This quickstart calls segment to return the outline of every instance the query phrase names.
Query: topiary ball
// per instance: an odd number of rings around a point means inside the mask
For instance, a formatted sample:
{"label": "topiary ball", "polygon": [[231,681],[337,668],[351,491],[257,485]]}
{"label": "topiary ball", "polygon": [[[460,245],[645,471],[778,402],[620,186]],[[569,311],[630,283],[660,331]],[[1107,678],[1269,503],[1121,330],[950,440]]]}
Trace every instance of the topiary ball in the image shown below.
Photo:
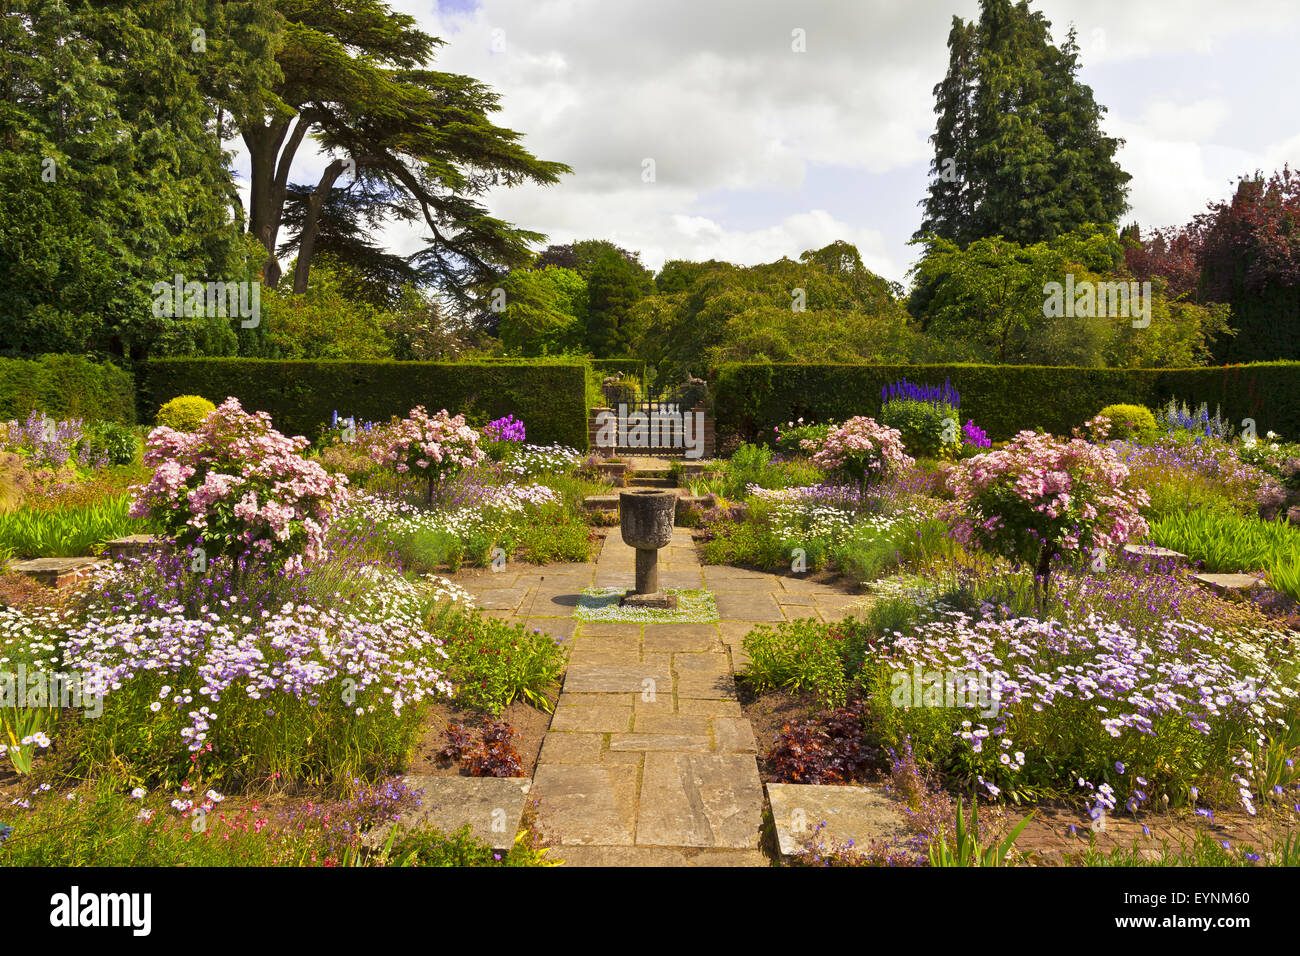
{"label": "topiary ball", "polygon": [[215,405],[210,401],[200,396],[192,395],[181,395],[167,402],[159,409],[155,419],[156,425],[169,427],[179,431],[196,431],[203,423],[207,416],[215,410]]}
{"label": "topiary ball", "polygon": [[1152,441],[1160,434],[1153,412],[1144,406],[1125,404],[1114,404],[1103,409],[1098,415],[1107,419],[1110,424],[1110,428],[1107,438],[1126,441]]}

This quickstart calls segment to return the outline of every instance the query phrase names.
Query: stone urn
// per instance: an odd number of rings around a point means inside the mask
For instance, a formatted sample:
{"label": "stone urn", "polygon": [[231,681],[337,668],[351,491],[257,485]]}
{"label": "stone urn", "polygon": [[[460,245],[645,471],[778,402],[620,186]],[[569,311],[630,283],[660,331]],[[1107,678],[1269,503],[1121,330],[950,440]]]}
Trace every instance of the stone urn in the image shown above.
{"label": "stone urn", "polygon": [[670,543],[672,538],[677,500],[677,496],[674,492],[658,489],[634,489],[620,492],[619,499],[620,524],[623,541],[636,550],[635,567],[635,589],[624,596],[620,604],[632,607],[677,608],[677,597],[660,592],[658,581],[658,551]]}

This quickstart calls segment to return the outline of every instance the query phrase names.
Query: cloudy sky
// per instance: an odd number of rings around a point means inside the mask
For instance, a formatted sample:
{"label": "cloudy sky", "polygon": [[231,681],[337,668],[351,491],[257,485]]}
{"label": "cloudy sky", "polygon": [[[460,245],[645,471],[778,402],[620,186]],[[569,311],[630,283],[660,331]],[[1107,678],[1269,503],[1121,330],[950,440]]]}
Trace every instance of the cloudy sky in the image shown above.
{"label": "cloudy sky", "polygon": [[[567,163],[575,170],[556,187],[499,189],[486,200],[495,215],[546,234],[552,242],[601,237],[637,251],[655,269],[668,259],[719,259],[748,264],[770,261],[842,239],[855,243],[871,270],[904,283],[917,249],[906,244],[919,223],[934,122],[932,89],[947,69],[946,39],[953,16],[977,18],[978,0],[388,0],[394,8],[417,17],[423,29],[446,40],[435,67],[469,75],[493,87],[503,98],[497,123],[521,132],[534,155]],[[1300,5],[1291,0],[1037,0],[1059,42],[1073,23],[1082,46],[1082,77],[1106,108],[1105,131],[1125,139],[1118,161],[1132,176],[1129,220],[1149,225],[1181,225],[1213,198],[1226,197],[1238,174],[1300,164],[1300,77],[1294,52],[1300,45]],[[417,229],[392,229],[385,236],[393,250],[408,253],[422,245]],[[314,181],[323,163],[304,149],[294,170],[294,181]],[[654,182],[645,182],[646,160],[654,160]],[[795,31],[802,31],[804,52],[793,50]]]}

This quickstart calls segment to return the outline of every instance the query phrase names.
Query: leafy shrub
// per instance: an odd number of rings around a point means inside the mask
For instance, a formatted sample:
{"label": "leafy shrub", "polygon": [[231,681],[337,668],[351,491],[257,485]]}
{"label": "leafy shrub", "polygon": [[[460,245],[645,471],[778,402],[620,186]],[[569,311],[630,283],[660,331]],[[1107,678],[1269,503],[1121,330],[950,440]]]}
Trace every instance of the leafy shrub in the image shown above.
{"label": "leafy shrub", "polygon": [[432,502],[435,485],[485,457],[478,445],[479,433],[468,426],[463,415],[452,416],[444,409],[430,416],[422,405],[411,410],[406,419],[396,422],[388,435],[388,443],[373,448],[372,455],[379,464],[391,467],[401,474],[409,473],[424,476],[428,483],[428,501]]}
{"label": "leafy shrub", "polygon": [[956,409],[948,405],[910,399],[895,399],[884,404],[880,412],[879,421],[882,425],[896,429],[901,435],[904,448],[914,457],[936,458],[961,443],[962,435],[960,418]]}
{"label": "leafy shrub", "polygon": [[425,828],[404,832],[394,843],[385,856],[397,866],[444,867],[537,867],[557,865],[546,858],[547,849],[542,846],[536,834],[526,830],[517,835],[513,846],[505,854],[495,850],[473,836],[468,825],[450,834],[431,828]]}
{"label": "leafy shrub", "polygon": [[870,636],[868,628],[851,618],[830,626],[811,619],[800,619],[771,626],[761,625],[744,637],[743,646],[751,659],[746,678],[759,693],[779,688],[813,696],[830,707],[843,705],[862,667]]}
{"label": "leafy shrub", "polygon": [[779,425],[772,428],[775,436],[774,445],[779,452],[786,455],[803,455],[805,441],[810,441],[819,446],[824,440],[831,427],[829,424],[806,424],[801,417],[798,421],[789,421],[783,430]]}
{"label": "leafy shrub", "polygon": [[868,771],[880,762],[880,751],[868,744],[863,731],[864,702],[858,701],[840,708],[822,711],[803,721],[783,724],[780,734],[766,758],[769,772],[785,783],[821,784],[848,784],[862,780]]}
{"label": "leafy shrub", "polygon": [[477,734],[467,729],[463,723],[454,722],[443,731],[448,743],[439,752],[440,757],[461,764],[473,777],[526,777],[521,756],[510,740],[519,736],[518,732],[506,722],[486,719]]}
{"label": "leafy shrub", "polygon": [[536,522],[528,522],[518,529],[517,545],[524,560],[537,564],[564,562],[580,562],[589,560],[592,548],[591,535],[588,525],[571,510],[558,506],[548,506],[541,509]]}
{"label": "leafy shrub", "polygon": [[86,438],[92,452],[103,455],[110,464],[127,465],[135,461],[140,451],[140,443],[133,428],[113,422],[96,420],[89,423],[86,430]]}
{"label": "leafy shrub", "polygon": [[1144,406],[1128,404],[1114,404],[1103,408],[1097,417],[1104,419],[1109,423],[1109,437],[1116,440],[1143,442],[1155,440],[1160,433],[1154,414]]}
{"label": "leafy shrub", "polygon": [[207,416],[217,408],[211,401],[196,395],[183,395],[172,399],[160,407],[155,418],[156,425],[162,426],[185,432],[197,431],[202,425]]}
{"label": "leafy shrub", "polygon": [[869,417],[857,416],[830,430],[821,443],[810,441],[804,446],[806,451],[812,452],[812,462],[823,470],[839,475],[852,483],[870,483],[881,480],[913,464],[914,460],[906,454],[900,433],[895,429],[881,425]]}
{"label": "leafy shrub", "polygon": [[496,715],[516,699],[521,698],[550,713],[554,706],[545,693],[558,681],[566,656],[552,637],[539,631],[530,631],[518,624],[512,624],[475,613],[450,615],[443,625],[441,633],[447,658],[446,666],[458,702]]}
{"label": "leafy shrub", "polygon": [[954,522],[955,533],[963,543],[980,546],[1016,562],[1028,562],[1046,585],[1052,560],[1059,555],[1099,548],[1109,550],[1148,530],[1137,508],[1150,503],[1144,491],[1125,490],[1129,472],[1113,448],[1098,446],[1078,438],[1065,442],[1050,435],[1022,432],[1002,448],[960,462],[948,473],[947,484],[956,498],[945,514]]}
{"label": "leafy shrub", "polygon": [[133,517],[130,512],[130,496],[122,494],[96,502],[70,505],[52,510],[25,509],[0,514],[0,548],[25,557],[69,557],[87,555],[98,552],[109,541],[132,534],[146,533],[157,528],[157,522]]}

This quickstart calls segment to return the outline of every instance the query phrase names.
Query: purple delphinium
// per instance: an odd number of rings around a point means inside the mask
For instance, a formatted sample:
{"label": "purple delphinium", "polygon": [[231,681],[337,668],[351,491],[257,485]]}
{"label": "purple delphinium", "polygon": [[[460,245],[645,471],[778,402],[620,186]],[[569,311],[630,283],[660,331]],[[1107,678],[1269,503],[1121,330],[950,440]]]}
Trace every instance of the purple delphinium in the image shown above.
{"label": "purple delphinium", "polygon": [[962,431],[964,443],[974,447],[987,448],[991,447],[991,442],[984,430],[977,426],[972,420],[968,420],[963,427]]}
{"label": "purple delphinium", "polygon": [[904,378],[882,388],[882,402],[888,402],[895,399],[916,401],[939,405],[946,405],[954,409],[959,408],[960,398],[958,391],[946,380],[942,386],[916,384]]}
{"label": "purple delphinium", "polygon": [[483,431],[486,438],[494,441],[525,442],[525,425],[511,414],[501,418],[493,421],[484,426]]}

